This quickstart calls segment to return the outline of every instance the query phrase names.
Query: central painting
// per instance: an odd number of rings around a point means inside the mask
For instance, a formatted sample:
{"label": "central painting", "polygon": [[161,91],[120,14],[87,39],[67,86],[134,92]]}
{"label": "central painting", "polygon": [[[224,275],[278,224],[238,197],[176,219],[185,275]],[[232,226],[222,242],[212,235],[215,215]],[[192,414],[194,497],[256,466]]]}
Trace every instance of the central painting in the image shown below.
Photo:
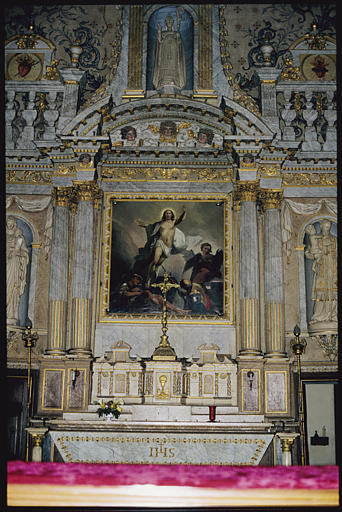
{"label": "central painting", "polygon": [[198,319],[227,320],[228,305],[230,301],[228,282],[231,268],[229,251],[231,234],[230,223],[230,206],[227,197],[188,199],[190,197],[173,199],[160,198],[129,198],[116,195],[115,199],[108,196],[104,225],[102,293],[103,310],[105,314],[103,320],[142,319],[149,320],[160,319],[163,305],[163,297],[159,285],[163,282],[165,272],[171,285],[166,297],[166,305],[169,319],[181,319],[185,320]]}

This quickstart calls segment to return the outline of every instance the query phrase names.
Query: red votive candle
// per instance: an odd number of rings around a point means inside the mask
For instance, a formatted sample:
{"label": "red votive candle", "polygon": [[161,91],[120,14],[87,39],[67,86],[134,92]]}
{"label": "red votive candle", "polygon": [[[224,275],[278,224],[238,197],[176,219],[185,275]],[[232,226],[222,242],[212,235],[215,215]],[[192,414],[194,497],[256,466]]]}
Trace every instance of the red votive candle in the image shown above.
{"label": "red votive candle", "polygon": [[209,406],[209,420],[211,421],[215,421],[216,413],[216,406],[211,406],[213,405]]}

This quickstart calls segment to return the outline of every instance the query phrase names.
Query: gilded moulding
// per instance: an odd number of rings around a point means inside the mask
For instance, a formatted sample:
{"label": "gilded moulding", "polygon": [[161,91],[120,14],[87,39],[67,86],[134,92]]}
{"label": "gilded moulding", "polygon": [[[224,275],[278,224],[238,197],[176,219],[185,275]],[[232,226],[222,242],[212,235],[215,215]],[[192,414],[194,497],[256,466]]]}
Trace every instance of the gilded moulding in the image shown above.
{"label": "gilded moulding", "polygon": [[[223,222],[219,230],[223,239],[219,242],[223,252],[222,272],[223,276],[222,295],[222,312],[213,314],[179,314],[172,311],[168,312],[168,321],[174,323],[189,323],[193,322],[210,325],[220,323],[229,324],[233,323],[233,285],[232,232],[233,226],[232,219],[231,196],[226,194],[159,194],[155,193],[145,194],[138,193],[136,194],[104,192],[104,211],[102,229],[102,239],[100,260],[101,270],[101,284],[99,288],[99,323],[120,323],[124,322],[145,323],[160,323],[161,315],[161,310],[147,313],[136,312],[117,312],[110,311],[111,284],[112,246],[112,228],[114,216],[114,209],[116,205],[125,202],[130,203],[146,202],[146,209],[153,202],[160,202],[162,210],[170,206],[161,202],[179,202],[179,209],[182,205],[182,202],[187,203],[189,208],[193,207],[190,202],[203,203],[203,207],[208,203],[224,208],[222,212]],[[127,208],[132,207],[128,203]],[[117,220],[120,222],[121,216]],[[129,237],[132,238],[132,232]],[[140,240],[138,245],[142,244]]]}
{"label": "gilded moulding", "polygon": [[320,173],[288,173],[282,174],[283,182],[282,181],[283,186],[318,186],[322,187],[327,186],[337,186],[337,173]]}
{"label": "gilded moulding", "polygon": [[274,164],[276,165],[265,166],[267,165],[262,165],[258,167],[258,177],[266,176],[267,177],[281,177],[281,171],[280,164]]}
{"label": "gilded moulding", "polygon": [[29,183],[40,184],[51,184],[51,170],[45,171],[31,170],[26,171],[20,170],[6,170],[6,183],[24,183],[31,184]]}
{"label": "gilded moulding", "polygon": [[75,166],[73,165],[66,166],[61,164],[60,163],[56,169],[54,169],[53,174],[57,176],[71,176],[76,175],[76,173],[77,171]]}
{"label": "gilded moulding", "polygon": [[143,167],[145,168],[130,167],[120,168],[104,167],[102,169],[102,178],[109,179],[115,179],[115,181],[127,181],[136,180],[140,181],[153,180],[159,180],[163,181],[167,180],[188,181],[216,181],[231,182],[234,178],[234,172],[233,168],[227,168],[220,170],[216,170],[209,168],[183,168],[175,167],[171,168],[165,167]]}

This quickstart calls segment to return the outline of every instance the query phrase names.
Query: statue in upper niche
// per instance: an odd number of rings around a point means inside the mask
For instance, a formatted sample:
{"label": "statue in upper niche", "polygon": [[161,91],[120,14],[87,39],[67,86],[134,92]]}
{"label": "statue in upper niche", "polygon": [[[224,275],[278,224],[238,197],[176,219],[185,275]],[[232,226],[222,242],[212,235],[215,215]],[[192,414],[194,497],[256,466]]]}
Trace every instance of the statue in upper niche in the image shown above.
{"label": "statue in upper niche", "polygon": [[314,302],[314,309],[310,324],[311,325],[323,322],[337,322],[337,238],[330,233],[331,223],[328,219],[323,219],[320,223],[321,232],[318,234],[314,225],[307,226],[306,231],[309,237],[309,245],[305,251],[305,256],[313,261],[312,269],[314,273],[314,279],[312,289],[312,299]]}
{"label": "statue in upper niche", "polygon": [[29,253],[22,231],[17,226],[15,216],[8,216],[6,224],[6,263],[7,285],[7,299],[6,303],[7,307],[7,322],[12,325],[17,325],[19,322],[19,306],[20,298],[24,291],[26,283],[27,269],[29,258]]}
{"label": "statue in upper niche", "polygon": [[174,21],[172,15],[167,15],[165,19],[165,27],[163,31],[160,24],[158,24],[158,31],[154,51],[152,73],[152,82],[156,90],[158,90],[165,86],[173,86],[179,89],[184,89],[186,82],[185,51],[180,32],[180,25],[182,17],[182,10],[177,8],[177,30],[174,29]]}

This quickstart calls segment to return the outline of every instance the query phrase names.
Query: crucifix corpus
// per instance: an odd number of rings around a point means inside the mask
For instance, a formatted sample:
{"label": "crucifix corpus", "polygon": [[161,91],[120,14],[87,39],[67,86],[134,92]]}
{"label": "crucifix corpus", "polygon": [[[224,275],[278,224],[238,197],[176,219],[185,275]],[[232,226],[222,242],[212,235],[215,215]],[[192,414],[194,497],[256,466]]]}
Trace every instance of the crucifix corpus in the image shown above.
{"label": "crucifix corpus", "polygon": [[163,283],[155,283],[150,286],[161,289],[163,299],[162,318],[162,334],[159,345],[155,350],[152,357],[153,360],[176,360],[176,355],[175,350],[171,347],[166,333],[168,328],[167,325],[167,318],[166,295],[168,291],[172,288],[179,288],[180,284],[174,284],[169,282],[169,276],[165,271],[164,275],[164,279]]}

